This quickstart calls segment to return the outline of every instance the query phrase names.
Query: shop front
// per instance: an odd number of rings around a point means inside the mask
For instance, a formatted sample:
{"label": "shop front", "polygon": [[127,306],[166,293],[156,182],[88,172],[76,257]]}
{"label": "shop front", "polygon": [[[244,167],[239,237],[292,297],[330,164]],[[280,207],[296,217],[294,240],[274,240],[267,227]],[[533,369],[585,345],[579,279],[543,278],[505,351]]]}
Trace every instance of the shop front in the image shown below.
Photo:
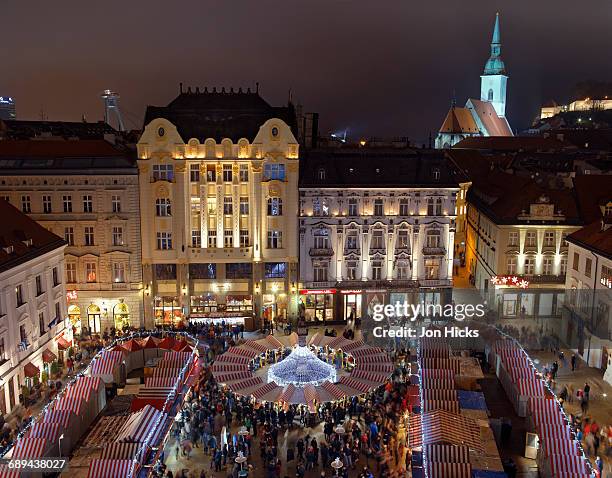
{"label": "shop front", "polygon": [[120,302],[115,305],[113,309],[113,315],[115,328],[118,330],[122,330],[127,327],[131,327],[129,308],[127,304],[121,298]]}
{"label": "shop front", "polygon": [[75,304],[71,304],[68,308],[68,316],[70,324],[73,330],[76,335],[81,335],[81,310],[79,306]]}
{"label": "shop front", "polygon": [[365,295],[367,316],[372,318],[374,311],[374,309],[377,305],[386,304],[388,303],[386,299],[387,295],[387,291],[382,289],[380,290],[367,290]]}
{"label": "shop front", "polygon": [[183,321],[184,315],[178,297],[164,296],[157,296],[154,300],[154,306],[155,326],[178,326]]}
{"label": "shop front", "polygon": [[345,290],[340,290],[341,314],[341,318],[349,322],[362,317],[362,295],[363,291],[360,289],[347,289]]}
{"label": "shop front", "polygon": [[231,325],[243,325],[250,331],[253,315],[253,297],[249,294],[235,294],[203,293],[205,294],[190,297],[190,311],[189,320],[193,323],[213,323],[215,324],[224,322]]}
{"label": "shop front", "polygon": [[300,297],[299,301],[300,316],[304,318],[307,323],[313,325],[327,323],[331,323],[337,320],[343,319],[336,319],[334,314],[335,304],[335,298],[337,294],[337,289],[324,289],[320,290],[314,289],[302,289],[299,291]]}
{"label": "shop front", "polygon": [[99,334],[101,331],[101,310],[99,306],[93,303],[88,306],[87,311],[87,322],[90,333],[95,334]]}

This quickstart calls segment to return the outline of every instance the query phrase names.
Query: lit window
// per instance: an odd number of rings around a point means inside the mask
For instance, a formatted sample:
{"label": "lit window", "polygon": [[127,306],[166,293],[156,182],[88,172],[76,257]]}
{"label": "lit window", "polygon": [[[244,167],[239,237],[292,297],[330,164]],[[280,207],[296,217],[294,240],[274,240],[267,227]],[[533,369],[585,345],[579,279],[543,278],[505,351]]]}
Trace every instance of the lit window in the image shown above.
{"label": "lit window", "polygon": [[86,265],[86,281],[89,283],[95,283],[97,279],[96,268],[96,264],[92,262],[88,262],[84,265]]}
{"label": "lit window", "polygon": [[113,282],[118,283],[122,283],[126,282],[125,265],[124,263],[120,262],[116,263],[113,263]]}
{"label": "lit window", "polygon": [[268,181],[269,180],[274,180],[285,181],[285,165],[277,163],[269,163],[264,165],[264,180]]}
{"label": "lit window", "polygon": [[119,226],[116,226],[112,228],[112,240],[113,246],[121,246],[124,244],[123,233],[123,228]]}
{"label": "lit window", "polygon": [[267,204],[267,210],[268,216],[281,216],[282,214],[282,199],[280,198],[275,197],[273,198],[269,198]]}

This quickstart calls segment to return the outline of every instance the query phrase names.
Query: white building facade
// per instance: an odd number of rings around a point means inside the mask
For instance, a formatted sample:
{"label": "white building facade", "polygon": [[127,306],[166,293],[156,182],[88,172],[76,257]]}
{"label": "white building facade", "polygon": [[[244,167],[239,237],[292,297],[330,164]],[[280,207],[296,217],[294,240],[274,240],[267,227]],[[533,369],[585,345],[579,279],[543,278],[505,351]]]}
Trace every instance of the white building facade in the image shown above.
{"label": "white building facade", "polygon": [[[370,315],[376,303],[450,303],[455,225],[455,202],[459,187],[447,178],[443,157],[418,154],[413,151],[391,152],[364,149],[358,150],[320,151],[310,152],[302,164],[300,182],[300,313],[310,324],[337,323]],[[413,168],[419,163],[420,172]]]}
{"label": "white building facade", "polygon": [[5,414],[11,413],[19,405],[23,387],[29,388],[42,378],[42,371],[50,372],[50,363],[58,359],[64,359],[67,347],[71,344],[72,336],[67,317],[66,290],[64,280],[64,244],[61,238],[50,233],[5,202],[0,199],[0,211],[4,221],[14,226],[9,230],[8,226],[0,235],[3,244],[0,253],[0,413]]}

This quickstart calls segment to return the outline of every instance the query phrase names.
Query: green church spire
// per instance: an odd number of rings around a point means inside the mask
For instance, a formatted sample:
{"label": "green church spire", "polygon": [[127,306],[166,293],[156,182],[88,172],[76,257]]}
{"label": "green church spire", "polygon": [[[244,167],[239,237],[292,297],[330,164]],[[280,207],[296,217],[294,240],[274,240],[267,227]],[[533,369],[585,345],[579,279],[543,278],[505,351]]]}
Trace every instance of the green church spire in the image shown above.
{"label": "green church spire", "polygon": [[494,75],[505,74],[505,66],[503,61],[501,58],[501,41],[499,21],[499,13],[497,13],[491,43],[491,54],[485,66],[484,75]]}

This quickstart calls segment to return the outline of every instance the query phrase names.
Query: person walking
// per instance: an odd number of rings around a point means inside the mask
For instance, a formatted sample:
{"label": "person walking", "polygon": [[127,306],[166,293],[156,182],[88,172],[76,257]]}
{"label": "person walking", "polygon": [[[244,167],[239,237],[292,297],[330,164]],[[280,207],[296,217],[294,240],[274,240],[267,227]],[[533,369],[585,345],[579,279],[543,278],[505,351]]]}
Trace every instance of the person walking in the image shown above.
{"label": "person walking", "polygon": [[571,368],[572,372],[576,370],[577,362],[577,358],[575,354],[572,354],[571,361]]}

